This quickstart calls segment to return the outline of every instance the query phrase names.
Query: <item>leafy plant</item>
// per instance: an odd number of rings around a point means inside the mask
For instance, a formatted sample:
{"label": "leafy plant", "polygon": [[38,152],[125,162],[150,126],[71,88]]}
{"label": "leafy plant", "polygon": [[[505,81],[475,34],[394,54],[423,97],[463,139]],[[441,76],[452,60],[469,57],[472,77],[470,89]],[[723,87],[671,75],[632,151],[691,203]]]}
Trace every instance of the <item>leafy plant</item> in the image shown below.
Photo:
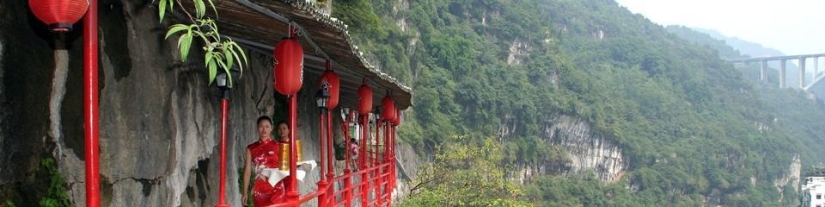
{"label": "leafy plant", "polygon": [[[64,179],[57,168],[55,162],[54,158],[47,158],[40,161],[41,168],[43,168],[49,176],[49,186],[46,193],[39,202],[39,205],[45,207],[64,207],[71,206],[71,201],[69,196],[68,191],[64,183]],[[7,202],[7,206],[14,206],[14,204]]]}
{"label": "leafy plant", "polygon": [[400,206],[533,206],[528,202],[518,200],[524,194],[515,183],[505,179],[505,169],[502,148],[493,138],[487,138],[479,143],[475,143],[463,137],[455,136],[439,147],[433,163],[429,163],[419,170],[417,178],[411,182],[410,196],[401,202]]}
{"label": "leafy plant", "polygon": [[203,46],[204,56],[204,64],[208,72],[208,78],[210,85],[214,80],[220,68],[226,73],[231,85],[233,79],[230,70],[236,63],[242,73],[244,66],[248,64],[248,60],[244,50],[238,44],[228,37],[221,37],[216,21],[206,16],[207,9],[206,2],[212,9],[217,17],[217,10],[212,0],[190,0],[194,7],[195,11],[194,16],[185,8],[182,1],[187,0],[159,0],[159,18],[162,23],[167,11],[174,12],[174,5],[178,5],[191,23],[187,24],[181,23],[170,26],[165,36],[167,39],[172,36],[178,34],[179,36],[177,45],[182,59],[186,61],[194,40],[199,40]]}

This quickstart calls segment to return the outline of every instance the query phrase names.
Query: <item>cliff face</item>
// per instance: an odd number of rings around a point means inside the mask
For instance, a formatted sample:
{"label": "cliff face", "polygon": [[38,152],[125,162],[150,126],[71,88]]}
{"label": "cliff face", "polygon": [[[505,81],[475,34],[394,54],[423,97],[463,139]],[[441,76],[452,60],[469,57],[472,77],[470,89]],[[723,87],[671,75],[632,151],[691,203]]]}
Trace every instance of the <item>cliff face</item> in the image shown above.
{"label": "cliff face", "polygon": [[[774,180],[774,185],[780,194],[780,202],[787,195],[798,195],[798,189],[800,189],[801,171],[801,165],[800,154],[795,154],[792,161],[787,170],[781,177]],[[786,192],[786,186],[790,186],[793,192]]]}
{"label": "cliff face", "polygon": [[[601,182],[614,182],[621,179],[629,163],[624,157],[621,148],[610,140],[592,131],[590,125],[586,122],[577,118],[565,115],[559,115],[552,117],[548,117],[543,124],[541,139],[546,143],[553,146],[558,146],[566,155],[567,160],[563,162],[548,162],[532,164],[521,163],[517,164],[517,170],[511,173],[512,178],[522,183],[537,176],[548,174],[580,174],[591,171]],[[500,133],[507,135],[515,129],[517,124],[510,121],[503,121],[504,125]]]}
{"label": "cliff face", "polygon": [[570,116],[561,115],[550,119],[545,123],[543,133],[545,140],[555,145],[562,146],[571,161],[566,166],[568,170],[564,173],[581,173],[587,171],[593,171],[598,179],[604,182],[613,182],[619,180],[627,167],[628,163],[622,155],[622,151],[619,146],[607,139],[591,131],[590,125],[586,122]]}
{"label": "cliff face", "polygon": [[[158,24],[156,10],[142,0],[120,1],[100,1],[100,160],[101,198],[103,206],[213,206],[217,203],[218,188],[220,105],[218,88],[207,84],[207,74],[197,58],[180,63],[174,39],[163,40],[166,26]],[[80,33],[71,33],[66,37],[67,49],[54,46],[55,38],[30,14],[24,1],[0,2],[1,25],[21,29],[0,31],[0,103],[3,107],[0,113],[0,198],[15,198],[14,203],[36,203],[48,184],[43,177],[38,177],[40,160],[54,156],[74,205],[85,206],[85,188],[82,101],[82,51]],[[268,54],[246,51],[251,63],[232,89],[228,123],[227,198],[231,206],[240,206],[239,170],[243,167],[244,147],[257,140],[255,120],[262,115],[275,115],[274,121],[280,121],[286,113],[285,98],[273,91],[271,81],[272,61]],[[303,143],[304,160],[318,160],[318,113],[313,97],[318,76],[305,72],[305,79],[299,98],[297,136]],[[318,168],[309,173],[299,188],[303,192],[314,191],[318,178]],[[341,138],[339,109],[333,112],[336,140]],[[69,71],[64,75],[54,72],[63,64]],[[61,78],[65,78],[65,84],[48,84]],[[68,58],[57,58],[57,53],[65,53]],[[198,57],[196,52],[189,57]]]}
{"label": "cliff face", "polygon": [[[38,203],[34,197],[45,194],[46,188],[41,186],[48,186],[48,182],[38,177],[39,162],[46,156],[51,156],[45,151],[54,147],[46,144],[49,115],[48,110],[51,74],[55,65],[54,37],[45,32],[46,28],[29,13],[26,1],[9,1],[0,3],[0,25],[4,28],[13,28],[0,31],[0,44],[3,48],[0,54],[0,99],[0,195],[17,197],[16,202]],[[78,42],[76,33],[70,33],[64,36],[71,43]],[[68,49],[73,51],[80,47],[69,45]],[[66,47],[62,47],[63,54],[68,51]],[[36,24],[41,27],[29,27]]]}

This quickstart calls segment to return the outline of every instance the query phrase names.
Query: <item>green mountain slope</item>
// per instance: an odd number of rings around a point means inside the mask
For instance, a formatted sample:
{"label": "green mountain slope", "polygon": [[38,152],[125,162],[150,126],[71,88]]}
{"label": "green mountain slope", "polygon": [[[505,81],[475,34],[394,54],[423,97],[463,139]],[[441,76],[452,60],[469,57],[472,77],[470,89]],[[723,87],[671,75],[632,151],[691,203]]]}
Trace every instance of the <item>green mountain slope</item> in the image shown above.
{"label": "green mountain slope", "polygon": [[815,149],[825,147],[817,140],[825,131],[815,125],[824,121],[825,114],[817,103],[792,90],[777,90],[751,83],[737,70],[720,59],[717,52],[681,39],[641,16],[632,14],[612,1],[538,0],[422,0],[414,1],[350,0],[335,2],[334,15],[346,21],[362,46],[385,71],[406,81],[415,91],[414,107],[407,112],[400,134],[401,139],[421,149],[432,149],[440,144],[457,142],[476,143],[499,135],[500,125],[518,120],[501,145],[506,156],[501,168],[517,163],[541,166],[553,166],[566,161],[561,148],[542,139],[542,127],[547,118],[561,114],[577,117],[589,123],[597,134],[617,144],[629,162],[628,170],[618,181],[606,183],[593,179],[588,174],[570,175],[551,173],[539,176],[522,186],[525,193],[519,199],[528,199],[540,206],[698,206],[706,203],[730,206],[759,206],[792,205],[796,200],[795,186],[781,184],[777,187],[774,181],[786,178],[793,159],[798,153],[806,167],[825,154]]}
{"label": "green mountain slope", "polygon": [[[707,47],[718,52],[720,57],[726,59],[731,59],[748,57],[786,56],[783,53],[775,49],[765,47],[759,44],[732,37],[725,36],[716,31],[707,29],[694,29],[681,26],[676,26],[672,25],[665,28],[670,32],[684,39],[699,45]],[[786,75],[794,78],[788,78],[787,86],[794,87],[798,87],[799,80],[796,76],[799,69],[795,60],[786,62]],[[768,82],[778,85],[780,62],[776,61],[770,61],[767,66],[773,70],[768,70]],[[759,74],[760,63],[754,62],[742,68],[745,75],[749,80],[758,80]],[[810,83],[811,79],[811,75],[806,75],[805,78],[806,83]]]}

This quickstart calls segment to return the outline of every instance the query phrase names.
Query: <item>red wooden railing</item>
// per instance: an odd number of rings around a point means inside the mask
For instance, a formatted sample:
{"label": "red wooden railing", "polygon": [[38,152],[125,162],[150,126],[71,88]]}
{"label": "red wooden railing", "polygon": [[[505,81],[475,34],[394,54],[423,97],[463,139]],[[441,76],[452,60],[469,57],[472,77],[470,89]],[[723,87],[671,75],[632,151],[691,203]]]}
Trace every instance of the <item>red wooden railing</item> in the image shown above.
{"label": "red wooden railing", "polygon": [[[298,199],[290,199],[286,202],[268,206],[272,207],[279,207],[298,206],[311,202],[317,202],[319,206],[341,206],[345,207],[358,206],[392,206],[392,193],[396,183],[395,158],[395,126],[380,119],[372,129],[375,133],[375,144],[370,145],[367,134],[370,130],[367,117],[362,117],[360,125],[362,130],[359,144],[358,169],[354,171],[352,169],[349,145],[350,135],[348,127],[353,120],[344,120],[342,127],[344,134],[346,156],[341,174],[335,174],[331,157],[333,153],[332,148],[331,128],[329,124],[331,117],[327,115],[327,123],[321,122],[328,127],[321,127],[322,133],[327,134],[326,138],[322,135],[322,149],[321,156],[326,155],[329,159],[325,161],[321,159],[320,175],[323,182],[319,182],[316,190],[300,196]],[[348,117],[354,117],[354,113],[350,113]],[[323,176],[329,176],[325,180]],[[384,132],[382,137],[380,131]]]}

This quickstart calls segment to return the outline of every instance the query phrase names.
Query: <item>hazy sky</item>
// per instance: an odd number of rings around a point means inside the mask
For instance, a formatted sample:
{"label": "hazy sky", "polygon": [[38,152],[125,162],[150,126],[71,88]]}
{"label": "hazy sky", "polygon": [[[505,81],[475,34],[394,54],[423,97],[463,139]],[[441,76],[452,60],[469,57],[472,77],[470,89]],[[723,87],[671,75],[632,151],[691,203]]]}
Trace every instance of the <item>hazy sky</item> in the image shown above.
{"label": "hazy sky", "polygon": [[620,4],[626,7],[633,13],[639,13],[656,23],[663,25],[682,25],[690,27],[713,29],[727,36],[737,37],[744,40],[755,42],[767,47],[777,49],[788,55],[821,53],[825,53],[825,0],[684,0],[615,0]]}

